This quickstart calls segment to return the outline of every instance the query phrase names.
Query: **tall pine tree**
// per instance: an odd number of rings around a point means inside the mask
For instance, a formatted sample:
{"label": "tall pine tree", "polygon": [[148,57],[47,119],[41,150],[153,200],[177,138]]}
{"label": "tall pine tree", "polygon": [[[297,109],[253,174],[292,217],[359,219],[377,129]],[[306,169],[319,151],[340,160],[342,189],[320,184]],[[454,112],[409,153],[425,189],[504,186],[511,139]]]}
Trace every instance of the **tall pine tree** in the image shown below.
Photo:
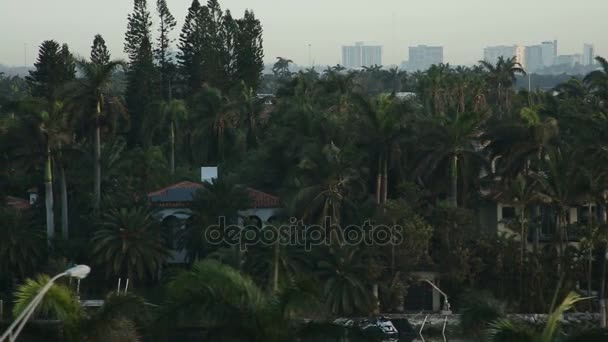
{"label": "tall pine tree", "polygon": [[90,58],[92,63],[99,65],[105,65],[109,63],[111,58],[110,54],[107,48],[104,38],[100,34],[96,34],[94,38],[93,44],[91,48],[91,53]]}
{"label": "tall pine tree", "polygon": [[39,54],[34,65],[35,69],[29,72],[29,76],[25,77],[30,88],[33,96],[45,98],[50,104],[58,99],[59,90],[68,82],[75,78],[75,61],[66,44],[62,46],[54,40],[47,40],[42,43],[39,50]]}
{"label": "tall pine tree", "polygon": [[170,47],[173,41],[170,35],[176,25],[176,21],[168,8],[166,0],[157,0],[157,10],[159,18],[159,29],[158,27],[159,36],[157,40],[157,46],[154,52],[156,60],[159,66],[160,76],[160,88],[162,99],[168,99],[171,93],[171,89],[174,67],[172,59],[170,55]]}
{"label": "tall pine tree", "polygon": [[180,73],[184,83],[184,93],[186,96],[191,95],[202,86],[204,81],[203,74],[202,32],[203,31],[200,26],[201,20],[200,20],[202,8],[198,0],[193,0],[181,31],[178,47],[179,51],[177,57],[180,69]]}
{"label": "tall pine tree", "polygon": [[134,8],[133,13],[128,16],[128,26],[125,38],[125,51],[129,57],[129,65],[126,95],[126,100],[131,122],[131,127],[128,139],[130,145],[141,145],[143,133],[142,129],[147,109],[152,101],[157,98],[158,92],[156,70],[153,55],[150,30],[152,24],[148,10],[146,0],[134,0]]}
{"label": "tall pine tree", "polygon": [[235,65],[235,71],[234,78],[245,83],[249,87],[257,90],[264,67],[263,58],[264,58],[263,45],[263,37],[262,39],[263,30],[260,21],[256,19],[253,12],[246,10],[243,18],[237,21],[238,28],[236,32],[234,53]]}

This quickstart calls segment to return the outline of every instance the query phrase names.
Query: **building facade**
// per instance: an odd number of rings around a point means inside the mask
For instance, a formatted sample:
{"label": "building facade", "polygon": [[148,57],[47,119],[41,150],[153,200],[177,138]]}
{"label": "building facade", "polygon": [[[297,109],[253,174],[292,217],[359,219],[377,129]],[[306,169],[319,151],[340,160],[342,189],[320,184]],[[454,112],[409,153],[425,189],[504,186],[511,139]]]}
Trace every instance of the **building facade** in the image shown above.
{"label": "building facade", "polygon": [[349,46],[342,46],[342,65],[348,69],[359,69],[363,67],[368,67],[376,65],[382,65],[382,46],[378,46],[366,45],[362,42],[356,42],[355,45]]}
{"label": "building facade", "polygon": [[573,54],[571,55],[561,55],[557,56],[555,61],[555,65],[566,66],[574,66],[580,64],[582,64],[583,56],[579,54]]}
{"label": "building facade", "polygon": [[496,64],[501,56],[506,59],[515,57],[516,62],[521,64],[522,66],[525,65],[525,49],[523,46],[515,45],[502,45],[498,46],[485,47],[484,51],[484,61],[492,64]]}
{"label": "building facade", "polygon": [[420,46],[409,47],[409,61],[407,64],[409,71],[415,71],[426,70],[431,66],[436,64],[440,64],[444,62],[444,52],[442,46],[436,46],[418,45]]}
{"label": "building facade", "polygon": [[542,48],[541,45],[534,45],[532,46],[527,46],[525,49],[525,68],[527,72],[535,72],[543,68]]}
{"label": "building facade", "polygon": [[583,49],[583,57],[582,64],[587,66],[589,65],[593,65],[595,62],[595,52],[594,45],[592,44],[584,44]]}
{"label": "building facade", "polygon": [[545,41],[541,43],[543,67],[549,67],[554,65],[556,61],[557,53],[557,41],[555,40],[553,41]]}

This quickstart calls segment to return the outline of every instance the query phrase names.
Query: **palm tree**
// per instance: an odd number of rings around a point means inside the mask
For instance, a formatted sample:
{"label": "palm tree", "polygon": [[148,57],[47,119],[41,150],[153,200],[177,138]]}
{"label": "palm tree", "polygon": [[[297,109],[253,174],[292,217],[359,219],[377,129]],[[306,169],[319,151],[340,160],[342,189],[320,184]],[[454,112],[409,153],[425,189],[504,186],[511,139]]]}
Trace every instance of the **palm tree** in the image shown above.
{"label": "palm tree", "polygon": [[598,99],[599,108],[606,109],[606,103],[608,100],[608,62],[604,57],[597,56],[596,60],[602,68],[600,70],[596,70],[586,75],[584,79],[584,83],[589,87],[591,91]]}
{"label": "palm tree", "polygon": [[335,246],[328,249],[325,254],[321,257],[317,263],[318,276],[323,282],[323,291],[326,304],[333,314],[340,315],[367,314],[371,312],[374,306],[371,299],[370,292],[366,285],[367,266],[361,261],[361,252],[358,247],[342,246]]}
{"label": "palm tree", "polygon": [[376,203],[379,205],[386,202],[388,195],[388,166],[390,157],[397,151],[399,139],[402,138],[405,132],[408,108],[398,104],[392,96],[381,95],[376,98],[369,100],[359,95],[354,95],[353,100],[354,104],[364,121],[362,122],[364,135],[369,139],[366,143],[371,147],[372,153],[378,156],[377,163],[376,190]]}
{"label": "palm tree", "polygon": [[298,165],[298,175],[294,181],[297,187],[296,193],[293,198],[292,211],[305,222],[311,222],[324,223],[326,218],[330,218],[333,224],[338,224],[342,221],[344,209],[348,206],[353,204],[349,200],[364,192],[364,187],[358,170],[354,168],[345,154],[341,149],[333,144],[321,147],[311,143],[306,149],[303,156]]}
{"label": "palm tree", "polygon": [[[512,322],[507,319],[500,319],[490,324],[488,331],[489,341],[496,342],[518,341],[541,342],[552,342],[558,340],[557,335],[562,315],[573,307],[576,303],[589,298],[581,298],[577,293],[569,293],[560,305],[550,314],[544,327],[540,332],[535,331],[521,325]],[[589,341],[593,339],[585,339],[591,337],[597,338],[605,333],[595,333],[578,336],[570,336],[564,340],[573,342]]]}
{"label": "palm tree", "polygon": [[104,64],[95,63],[81,60],[76,63],[83,77],[78,80],[78,90],[77,100],[85,107],[87,111],[94,110],[93,118],[95,130],[95,148],[94,152],[95,160],[95,166],[94,173],[95,177],[94,186],[94,209],[99,211],[101,198],[101,130],[104,120],[108,113],[108,97],[111,97],[111,89],[113,81],[113,75],[117,72],[120,67],[125,67],[125,62],[118,60],[114,60]]}
{"label": "palm tree", "polygon": [[507,178],[513,178],[520,174],[529,171],[534,162],[542,160],[545,156],[547,149],[556,144],[559,136],[559,124],[555,118],[549,116],[542,118],[539,112],[543,108],[533,107],[524,107],[521,112],[519,120],[501,120],[491,124],[483,135],[483,140],[489,143],[483,148],[490,152],[488,157],[496,163],[496,173]]}
{"label": "palm tree", "polygon": [[544,172],[534,173],[530,175],[534,180],[538,182],[541,194],[548,198],[556,211],[556,221],[555,231],[559,249],[559,261],[560,272],[564,256],[564,246],[569,240],[567,229],[568,223],[568,212],[570,207],[576,200],[580,198],[580,192],[584,187],[584,180],[580,165],[576,162],[577,158],[572,151],[556,148],[548,150],[547,157],[542,160],[540,168]]}
{"label": "palm tree", "polygon": [[178,122],[181,122],[186,116],[187,110],[186,103],[181,100],[171,100],[168,102],[161,102],[160,107],[161,117],[169,121],[169,125],[170,127],[169,131],[170,151],[170,169],[171,175],[175,175],[175,164],[176,142],[176,137]]}
{"label": "palm tree", "polygon": [[[191,262],[200,259],[213,250],[223,246],[216,243],[212,246],[208,245],[205,236],[205,232],[209,227],[222,225],[221,219],[224,218],[226,225],[237,224],[240,217],[239,211],[250,208],[252,204],[252,199],[246,188],[233,182],[229,179],[221,178],[206,183],[194,196],[191,208],[192,214],[186,226],[186,230],[180,240],[180,245],[187,250],[188,258]],[[238,246],[230,245],[231,248],[241,248]]]}
{"label": "palm tree", "polygon": [[0,274],[4,275],[8,275],[13,279],[22,279],[36,270],[43,258],[45,250],[45,236],[43,228],[35,218],[31,212],[0,207]]}
{"label": "palm tree", "polygon": [[[149,317],[143,299],[131,294],[117,294],[111,293],[106,297],[102,306],[95,312],[91,314],[83,309],[75,293],[65,285],[55,283],[47,293],[36,310],[36,316],[61,320],[63,327],[61,334],[62,340],[72,341],[99,342],[103,341],[112,342],[137,342],[141,340],[138,331],[138,325],[146,324]],[[47,283],[50,277],[46,275],[42,275],[34,279],[29,279],[15,292],[16,302],[13,311],[15,316],[21,313]]]}
{"label": "palm tree", "polygon": [[418,175],[429,175],[436,171],[440,165],[448,165],[450,178],[450,195],[449,199],[450,205],[454,208],[458,206],[458,191],[459,169],[463,169],[464,165],[473,166],[478,165],[485,166],[486,160],[481,154],[480,140],[482,132],[482,126],[486,120],[486,114],[471,112],[457,116],[425,118],[419,121],[417,126],[422,142],[420,150],[422,157],[416,169]]}
{"label": "palm tree", "polygon": [[506,58],[499,56],[496,66],[486,61],[480,61],[481,66],[485,68],[488,74],[489,83],[493,85],[498,105],[500,109],[505,109],[510,112],[511,106],[511,97],[512,87],[516,79],[516,74],[521,74],[525,75],[526,73],[521,64],[517,62],[515,57]]}
{"label": "palm tree", "polygon": [[100,265],[105,265],[106,276],[118,276],[141,280],[149,277],[156,278],[157,272],[168,256],[168,251],[164,245],[159,226],[146,209],[142,208],[123,208],[112,210],[103,216],[103,221],[100,225],[100,229],[95,234],[92,240],[93,244],[93,256],[96,263]]}
{"label": "palm tree", "polygon": [[285,58],[281,57],[277,57],[277,60],[274,65],[272,69],[273,73],[278,76],[282,78],[288,77],[292,76],[288,66],[294,62],[290,59]]}
{"label": "palm tree", "polygon": [[190,112],[193,116],[189,123],[195,127],[192,130],[192,144],[201,144],[207,147],[205,157],[202,161],[204,163],[223,161],[226,155],[228,144],[234,136],[234,128],[237,127],[238,118],[228,98],[221,93],[219,89],[213,88],[208,86],[204,86],[201,90],[194,95],[190,105]]}
{"label": "palm tree", "polygon": [[[56,102],[48,104],[44,101],[37,99],[29,99],[15,104],[15,110],[21,114],[23,133],[36,138],[36,143],[22,147],[22,154],[27,156],[31,154],[44,156],[44,168],[45,202],[47,226],[47,237],[50,243],[54,236],[55,230],[53,186],[53,164],[57,165],[60,172],[62,208],[62,232],[64,237],[68,238],[68,216],[67,183],[65,175],[65,154],[72,141],[72,135],[68,116],[62,102]],[[33,151],[29,150],[34,147]]]}
{"label": "palm tree", "polygon": [[245,125],[246,135],[246,149],[249,150],[256,148],[258,143],[258,129],[262,102],[257,97],[255,90],[251,87],[247,87],[245,83],[241,81],[241,90],[238,102],[237,101],[238,110],[240,114],[240,121]]}
{"label": "palm tree", "polygon": [[301,287],[291,287],[275,294],[266,293],[256,286],[252,280],[230,267],[214,260],[206,259],[194,264],[190,270],[180,273],[168,284],[168,298],[160,318],[175,325],[185,325],[202,327],[206,332],[206,339],[226,341],[293,341],[301,331],[295,327],[295,322],[304,318],[299,313],[309,310],[318,318],[320,303],[309,291]]}
{"label": "palm tree", "polygon": [[[69,288],[64,285],[54,283],[34,312],[39,316],[57,319],[72,327],[75,325],[82,314],[82,308],[76,297]],[[16,299],[16,303],[13,309],[14,316],[20,315],[45,285],[49,282],[50,278],[48,275],[41,275],[34,279],[27,279],[25,283],[19,287],[15,294]]]}

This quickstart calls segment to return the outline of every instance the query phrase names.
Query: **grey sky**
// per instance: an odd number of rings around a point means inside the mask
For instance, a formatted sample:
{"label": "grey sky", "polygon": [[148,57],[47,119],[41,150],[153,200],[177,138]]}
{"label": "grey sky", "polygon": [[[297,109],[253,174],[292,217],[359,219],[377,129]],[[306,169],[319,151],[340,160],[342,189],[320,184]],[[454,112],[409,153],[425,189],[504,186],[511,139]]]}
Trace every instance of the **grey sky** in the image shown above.
{"label": "grey sky", "polygon": [[[608,55],[607,23],[604,18],[608,10],[608,0],[374,0],[222,0],[222,8],[232,10],[234,16],[241,16],[245,8],[252,8],[264,26],[265,61],[270,62],[277,56],[289,57],[301,65],[308,65],[308,44],[312,45],[312,56],[317,64],[337,64],[340,60],[340,46],[360,41],[384,45],[384,64],[397,64],[407,58],[408,45],[425,44],[445,45],[445,61],[457,64],[470,64],[481,58],[483,46],[518,43],[529,45],[545,40],[559,39],[559,54],[582,53],[583,42],[595,43],[596,54]],[[73,51],[87,56],[94,34],[102,33],[114,57],[123,57],[122,49],[127,15],[132,9],[132,0],[0,0],[0,64],[24,65],[24,43],[28,44],[28,65],[33,62],[38,45],[42,40],[53,39],[68,43]],[[191,0],[168,0],[169,7],[178,20],[176,38]],[[155,0],[148,0],[151,11],[155,13]]]}

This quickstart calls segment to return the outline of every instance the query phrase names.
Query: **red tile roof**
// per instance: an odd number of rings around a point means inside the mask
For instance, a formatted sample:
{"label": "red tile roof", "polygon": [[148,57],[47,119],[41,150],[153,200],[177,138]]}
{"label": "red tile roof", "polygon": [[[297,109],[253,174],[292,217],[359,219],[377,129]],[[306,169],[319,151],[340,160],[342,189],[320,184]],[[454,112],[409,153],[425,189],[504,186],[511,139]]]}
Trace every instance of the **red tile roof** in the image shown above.
{"label": "red tile roof", "polygon": [[7,196],[6,199],[6,204],[10,207],[11,207],[15,209],[21,209],[19,210],[29,209],[31,206],[29,201],[24,199],[11,196]]}
{"label": "red tile roof", "polygon": [[280,201],[279,197],[268,194],[251,188],[247,188],[252,198],[254,208],[276,208],[280,207]]}
{"label": "red tile roof", "polygon": [[[276,208],[280,207],[280,198],[276,196],[251,188],[246,188],[252,199],[252,208]],[[200,189],[204,187],[204,184],[189,181],[184,181],[166,187],[148,194],[148,198],[157,197],[164,197],[168,199],[169,192],[172,192],[182,190],[191,191]],[[187,199],[175,201],[176,200],[169,201],[160,199],[162,200],[156,200],[154,205],[160,207],[170,207],[177,208],[186,206],[191,200]],[[191,198],[186,196],[183,198]]]}
{"label": "red tile roof", "polygon": [[204,187],[203,185],[204,184],[187,181],[183,181],[166,187],[164,188],[148,194],[148,197],[157,196],[162,196],[166,195],[169,191],[170,190],[179,189],[196,190],[200,189]]}

